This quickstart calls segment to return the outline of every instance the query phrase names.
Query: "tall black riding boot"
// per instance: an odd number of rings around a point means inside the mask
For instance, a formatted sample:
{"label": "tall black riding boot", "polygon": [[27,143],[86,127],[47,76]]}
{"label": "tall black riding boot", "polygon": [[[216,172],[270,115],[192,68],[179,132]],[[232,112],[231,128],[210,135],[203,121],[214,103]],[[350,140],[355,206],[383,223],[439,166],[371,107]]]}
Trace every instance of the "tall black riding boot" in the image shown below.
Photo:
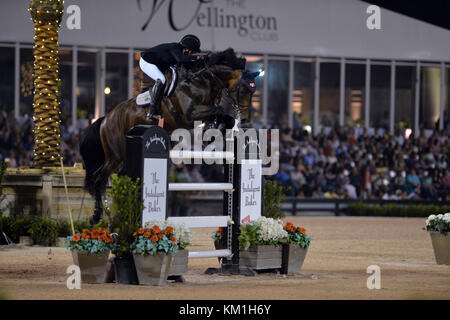
{"label": "tall black riding boot", "polygon": [[155,83],[152,89],[151,96],[151,104],[150,109],[147,115],[147,118],[151,118],[157,116],[161,116],[161,102],[163,97],[164,91],[164,85],[161,80],[158,79]]}

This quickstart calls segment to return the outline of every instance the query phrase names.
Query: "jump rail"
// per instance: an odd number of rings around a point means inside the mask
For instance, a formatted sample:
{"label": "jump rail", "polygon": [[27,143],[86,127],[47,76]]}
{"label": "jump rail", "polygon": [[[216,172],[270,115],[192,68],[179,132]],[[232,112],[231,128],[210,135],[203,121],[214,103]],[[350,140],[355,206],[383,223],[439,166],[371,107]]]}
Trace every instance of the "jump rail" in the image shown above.
{"label": "jump rail", "polygon": [[[142,195],[145,207],[142,214],[143,226],[146,221],[157,220],[168,220],[178,224],[182,223],[189,228],[213,228],[221,227],[226,228],[223,239],[223,249],[217,250],[195,251],[189,251],[189,258],[209,258],[216,257],[223,258],[221,268],[209,268],[205,273],[255,274],[252,270],[239,267],[239,248],[238,239],[240,223],[256,219],[261,216],[262,202],[262,166],[261,161],[245,160],[238,164],[234,152],[224,151],[200,151],[170,150],[170,138],[161,127],[140,125],[132,128],[127,136],[127,160],[125,166],[125,173],[134,178],[141,178],[144,184]],[[168,191],[223,191],[223,201],[224,207],[222,216],[166,217],[168,202]],[[226,160],[224,164],[225,181],[221,183],[168,183],[168,176],[169,160],[187,160],[189,164],[191,159],[216,160]],[[234,137],[232,142],[236,152],[236,145]],[[230,142],[227,137],[226,142]]]}

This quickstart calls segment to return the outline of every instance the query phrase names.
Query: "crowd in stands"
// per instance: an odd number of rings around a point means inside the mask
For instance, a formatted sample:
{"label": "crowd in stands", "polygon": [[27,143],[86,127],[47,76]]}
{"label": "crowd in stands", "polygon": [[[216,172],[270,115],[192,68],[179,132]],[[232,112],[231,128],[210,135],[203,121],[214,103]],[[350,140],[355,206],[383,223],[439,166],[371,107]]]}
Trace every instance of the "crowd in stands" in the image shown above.
{"label": "crowd in stands", "polygon": [[[450,140],[448,135],[443,132],[434,131],[428,137],[423,129],[417,138],[412,135],[406,139],[404,133],[393,135],[377,130],[371,135],[367,129],[360,128],[356,130],[350,127],[337,127],[326,130],[322,128],[319,134],[313,135],[303,128],[280,130],[280,164],[278,173],[270,178],[282,184],[289,196],[317,198],[368,199],[385,199],[389,200],[412,199],[443,201],[450,201]],[[22,118],[18,120],[4,110],[0,110],[0,161],[6,161],[9,167],[31,166],[33,155],[33,123],[31,118]],[[222,166],[193,166],[177,165],[172,170],[173,179],[192,182],[219,181],[223,177]],[[62,153],[67,166],[82,162],[78,146],[82,130],[74,130],[70,124],[69,116],[63,114],[61,129]]]}
{"label": "crowd in stands", "polygon": [[280,169],[273,179],[287,187],[290,196],[321,198],[404,200],[408,199],[450,201],[450,138],[443,132],[433,131],[429,138],[423,129],[417,138],[412,135],[406,139],[404,133],[394,136],[377,130],[370,136],[367,129],[356,130],[348,127],[338,127],[331,129],[326,135],[324,127],[316,137],[299,128],[294,130],[284,129],[280,135]]}

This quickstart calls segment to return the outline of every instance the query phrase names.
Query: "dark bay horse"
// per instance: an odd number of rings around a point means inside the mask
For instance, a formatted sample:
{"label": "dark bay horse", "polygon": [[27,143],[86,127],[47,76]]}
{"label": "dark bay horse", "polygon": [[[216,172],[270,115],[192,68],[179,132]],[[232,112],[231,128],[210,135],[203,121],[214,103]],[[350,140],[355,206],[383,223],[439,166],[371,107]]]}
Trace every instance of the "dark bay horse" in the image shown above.
{"label": "dark bay horse", "polygon": [[[191,69],[180,68],[179,73],[180,78],[179,83],[172,96],[164,98],[161,104],[164,120],[164,128],[169,134],[179,127],[192,129],[194,120],[200,120],[219,126],[230,128],[234,123],[234,118],[242,118],[250,120],[250,104],[253,91],[244,85],[245,81],[240,77],[245,66],[245,59],[237,56],[231,48],[222,52],[208,54],[201,65]],[[126,156],[126,135],[131,128],[139,124],[156,125],[155,121],[146,117],[148,109],[136,105],[135,97],[121,103],[103,117],[97,120],[87,128],[80,142],[80,151],[86,171],[85,180],[85,188],[95,199],[95,206],[94,215],[90,220],[91,225],[97,223],[101,217],[103,212],[102,196],[105,194],[107,181],[111,174],[120,170]],[[232,105],[230,114],[226,114],[220,106],[224,104]]]}

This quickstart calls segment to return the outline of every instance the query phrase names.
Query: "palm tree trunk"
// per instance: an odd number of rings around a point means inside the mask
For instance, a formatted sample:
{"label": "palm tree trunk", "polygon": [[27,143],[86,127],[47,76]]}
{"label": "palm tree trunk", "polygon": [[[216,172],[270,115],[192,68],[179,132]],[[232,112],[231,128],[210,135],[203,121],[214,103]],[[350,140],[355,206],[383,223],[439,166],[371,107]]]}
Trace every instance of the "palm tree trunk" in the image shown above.
{"label": "palm tree trunk", "polygon": [[38,168],[59,166],[61,149],[60,144],[60,113],[58,99],[59,94],[58,90],[60,82],[58,75],[59,60],[58,55],[58,33],[63,11],[63,0],[30,0],[30,5],[29,10],[33,19],[35,34],[34,40],[35,44],[33,51],[34,57],[34,70],[33,74],[34,84],[34,100],[33,104],[34,114],[33,118],[35,125],[34,133],[35,137],[34,158],[34,167]]}

